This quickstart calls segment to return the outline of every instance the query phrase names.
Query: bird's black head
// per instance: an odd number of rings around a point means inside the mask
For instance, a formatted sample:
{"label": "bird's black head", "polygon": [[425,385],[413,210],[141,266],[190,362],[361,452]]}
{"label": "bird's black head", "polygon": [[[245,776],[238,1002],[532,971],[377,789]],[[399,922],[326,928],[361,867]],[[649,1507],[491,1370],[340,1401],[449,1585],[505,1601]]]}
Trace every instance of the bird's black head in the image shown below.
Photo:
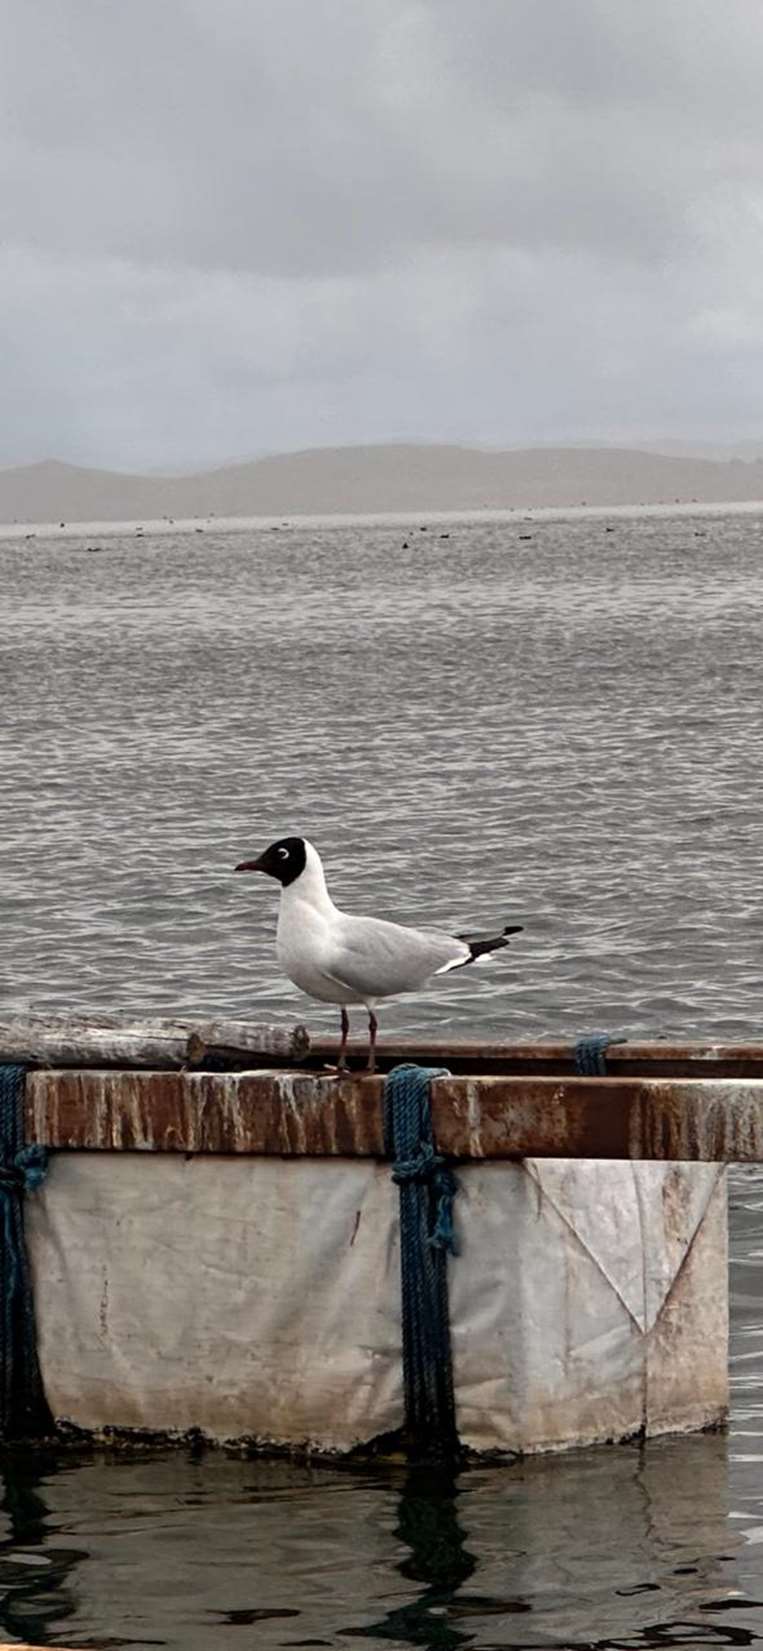
{"label": "bird's black head", "polygon": [[305,839],[298,837],[280,839],[269,846],[258,859],[242,862],[235,867],[236,872],[257,871],[273,877],[280,882],[283,887],[287,887],[297,879],[305,869],[307,855]]}

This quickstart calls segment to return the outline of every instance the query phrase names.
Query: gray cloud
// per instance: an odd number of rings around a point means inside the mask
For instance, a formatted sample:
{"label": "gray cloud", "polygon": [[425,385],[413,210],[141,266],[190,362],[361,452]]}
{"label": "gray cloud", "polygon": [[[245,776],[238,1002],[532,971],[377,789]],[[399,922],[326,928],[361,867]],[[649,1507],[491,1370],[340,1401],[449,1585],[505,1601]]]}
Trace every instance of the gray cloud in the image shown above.
{"label": "gray cloud", "polygon": [[2,349],[0,458],[8,464],[51,454],[87,462],[137,467],[210,462],[281,447],[402,437],[507,442],[683,435],[731,440],[761,432],[763,177],[763,14],[744,0],[639,0],[640,4],[557,0],[340,0],[134,0],[120,8],[91,0],[8,0],[15,26],[1,66],[4,133],[0,150]]}

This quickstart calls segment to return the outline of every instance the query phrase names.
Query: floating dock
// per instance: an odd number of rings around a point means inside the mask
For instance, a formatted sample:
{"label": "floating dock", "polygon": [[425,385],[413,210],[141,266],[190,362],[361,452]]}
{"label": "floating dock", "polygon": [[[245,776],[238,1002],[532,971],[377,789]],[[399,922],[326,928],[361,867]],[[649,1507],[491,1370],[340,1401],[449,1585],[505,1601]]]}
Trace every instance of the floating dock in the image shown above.
{"label": "floating dock", "polygon": [[728,1407],[726,1164],[763,1162],[763,1045],[625,1043],[609,1046],[604,1076],[579,1076],[572,1044],[389,1041],[379,1049],[380,1074],[326,1072],[336,1047],[295,1029],[180,1022],[107,1024],[10,1022],[0,1025],[0,1059],[26,1064],[25,1139],[48,1149],[51,1167],[44,1186],[24,1200],[40,1359],[48,1401],[57,1420],[94,1434],[196,1434],[244,1447],[343,1453],[400,1437],[405,1411],[402,1368],[398,1194],[385,1150],[383,1100],[386,1071],[404,1062],[449,1070],[430,1084],[436,1150],[454,1167],[459,1189],[453,1206],[458,1252],[447,1264],[457,1431],[463,1447],[486,1453],[526,1451],[718,1425]]}

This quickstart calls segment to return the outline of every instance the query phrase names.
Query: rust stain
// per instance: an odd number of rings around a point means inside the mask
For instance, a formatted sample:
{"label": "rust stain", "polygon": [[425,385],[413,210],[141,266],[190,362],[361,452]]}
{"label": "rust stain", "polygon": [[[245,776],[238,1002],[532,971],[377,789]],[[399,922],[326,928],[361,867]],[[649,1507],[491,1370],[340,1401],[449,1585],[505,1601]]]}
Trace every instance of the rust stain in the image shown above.
{"label": "rust stain", "polygon": [[241,1073],[103,1072],[68,1070],[29,1073],[26,1096],[28,1138],[55,1147],[131,1150],[326,1156],[384,1156],[381,1109],[382,1081],[372,1078],[338,1083],[335,1079],[290,1071]]}
{"label": "rust stain", "polygon": [[108,1276],[104,1268],[103,1285],[99,1309],[99,1322],[102,1336],[106,1338],[108,1334],[108,1323],[109,1289]]}
{"label": "rust stain", "polygon": [[632,1140],[633,1156],[692,1161],[763,1162],[763,1084],[759,1079],[737,1082],[732,1080],[670,1081],[661,1079],[642,1086],[643,1091],[638,1140]]}
{"label": "rust stain", "polygon": [[661,1192],[665,1234],[685,1247],[691,1235],[691,1191],[686,1176],[682,1171],[680,1165],[676,1164],[669,1168],[662,1183]]}
{"label": "rust stain", "polygon": [[[382,1078],[352,1075],[342,1079],[311,1072],[269,1070],[238,1073],[67,1070],[30,1072],[26,1085],[27,1139],[58,1148],[235,1154],[383,1158]],[[433,1126],[439,1148],[448,1155],[468,1160],[543,1157],[763,1162],[763,1079],[576,1078],[487,1075],[441,1078],[432,1087]]]}

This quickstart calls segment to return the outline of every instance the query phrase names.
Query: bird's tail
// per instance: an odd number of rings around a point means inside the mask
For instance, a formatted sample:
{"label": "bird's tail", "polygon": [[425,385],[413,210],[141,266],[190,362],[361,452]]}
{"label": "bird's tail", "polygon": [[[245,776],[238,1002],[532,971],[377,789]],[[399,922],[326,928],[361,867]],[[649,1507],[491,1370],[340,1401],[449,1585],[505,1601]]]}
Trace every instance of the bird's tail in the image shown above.
{"label": "bird's tail", "polygon": [[480,957],[509,945],[509,936],[522,931],[523,925],[506,926],[498,935],[470,934],[459,934],[456,938],[462,940],[469,946],[471,955],[464,965],[477,961]]}

